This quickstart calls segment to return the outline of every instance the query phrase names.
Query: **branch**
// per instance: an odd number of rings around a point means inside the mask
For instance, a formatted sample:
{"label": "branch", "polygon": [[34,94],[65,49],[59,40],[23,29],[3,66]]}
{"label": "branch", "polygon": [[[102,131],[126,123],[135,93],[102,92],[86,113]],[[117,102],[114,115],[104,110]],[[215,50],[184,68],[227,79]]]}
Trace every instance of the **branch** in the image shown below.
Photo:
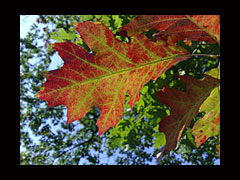
{"label": "branch", "polygon": [[[93,130],[91,137],[87,140],[83,142],[77,144],[67,150],[63,151],[62,154],[59,155],[55,158],[58,158],[62,156],[62,155],[67,153],[67,152],[71,151],[76,148],[84,144],[88,143],[92,141],[94,137],[94,135],[97,131],[98,130],[94,131]],[[91,129],[86,130],[88,131]]]}
{"label": "branch", "polygon": [[220,58],[220,55],[204,54],[191,54],[188,56],[205,56],[206,58],[206,56],[211,58],[216,59]]}

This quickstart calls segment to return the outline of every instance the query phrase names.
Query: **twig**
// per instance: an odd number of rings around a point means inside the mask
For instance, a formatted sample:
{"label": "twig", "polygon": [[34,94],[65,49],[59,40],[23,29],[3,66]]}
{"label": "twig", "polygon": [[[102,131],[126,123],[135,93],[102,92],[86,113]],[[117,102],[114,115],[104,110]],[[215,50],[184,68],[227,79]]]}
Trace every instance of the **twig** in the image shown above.
{"label": "twig", "polygon": [[192,54],[189,56],[205,56],[210,57],[215,59],[220,58],[220,55],[206,54]]}

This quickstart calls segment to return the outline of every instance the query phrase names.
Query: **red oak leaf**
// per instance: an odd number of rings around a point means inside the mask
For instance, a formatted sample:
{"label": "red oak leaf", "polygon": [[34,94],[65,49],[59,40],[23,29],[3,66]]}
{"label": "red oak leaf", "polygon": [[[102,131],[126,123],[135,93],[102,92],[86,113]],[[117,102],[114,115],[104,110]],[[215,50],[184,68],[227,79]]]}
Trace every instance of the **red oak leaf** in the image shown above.
{"label": "red oak leaf", "polygon": [[182,40],[188,40],[203,41],[215,43],[220,43],[220,16],[218,15],[160,15],[140,15],[135,17],[132,21],[120,29],[117,34],[123,36],[128,36],[130,37],[140,33],[143,31],[147,31],[151,29],[155,29],[161,32],[156,33],[153,40],[161,39],[168,42],[169,44],[174,45],[177,41]]}
{"label": "red oak leaf", "polygon": [[149,41],[142,33],[132,38],[131,43],[127,44],[122,42],[115,38],[114,34],[101,22],[84,22],[82,23],[75,23],[76,29],[81,37],[94,53],[90,54],[81,47],[71,42],[54,43],[53,47],[64,61],[64,66],[57,70],[51,71],[45,73],[47,80],[37,95],[39,99],[47,101],[50,107],[62,104],[67,107],[67,123],[79,120],[94,106],[98,107],[101,113],[97,123],[99,130],[99,135],[108,130],[111,126],[115,127],[123,113],[125,96],[128,91],[130,96],[129,104],[132,108],[138,100],[140,96],[139,92],[144,85],[151,79],[155,79],[163,73],[174,64],[185,59],[188,52],[181,47],[173,46],[168,46],[166,42],[160,40],[156,42]]}
{"label": "red oak leaf", "polygon": [[128,36],[130,37],[140,33],[144,31],[148,31],[150,29],[156,29],[160,31],[164,31],[165,30],[170,26],[178,21],[185,19],[186,19],[185,15],[137,15],[131,22],[121,28],[117,34],[118,35],[124,36]]}
{"label": "red oak leaf", "polygon": [[171,110],[171,114],[160,121],[159,126],[159,131],[165,132],[166,138],[166,152],[169,154],[172,149],[175,148],[177,142],[178,142],[182,132],[189,126],[194,115],[195,115],[199,112],[199,108],[206,99],[210,94],[213,89],[218,86],[220,82],[219,80],[205,74],[205,79],[201,80],[196,79],[189,76],[179,76],[180,80],[184,82],[188,91],[186,92],[181,91],[167,87],[165,87],[160,91],[156,94],[160,101],[160,102],[169,106]]}

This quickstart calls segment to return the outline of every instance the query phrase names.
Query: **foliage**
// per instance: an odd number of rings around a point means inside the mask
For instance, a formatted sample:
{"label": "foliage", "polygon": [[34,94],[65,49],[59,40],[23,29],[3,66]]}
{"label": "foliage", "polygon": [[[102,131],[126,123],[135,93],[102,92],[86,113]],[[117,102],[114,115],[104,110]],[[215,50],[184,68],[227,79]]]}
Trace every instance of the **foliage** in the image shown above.
{"label": "foliage", "polygon": [[[170,114],[170,108],[164,105],[155,97],[155,93],[166,85],[173,87],[177,87],[181,85],[175,75],[179,73],[189,74],[194,77],[203,76],[204,71],[211,69],[218,66],[218,60],[208,56],[204,57],[191,57],[192,61],[183,61],[170,68],[157,79],[151,80],[144,86],[140,92],[141,95],[139,100],[131,110],[128,103],[130,99],[129,95],[126,96],[123,115],[116,126],[100,136],[97,135],[98,128],[95,124],[100,115],[99,109],[95,108],[91,109],[81,120],[68,125],[65,124],[64,106],[59,106],[52,108],[47,107],[46,102],[38,100],[32,96],[40,89],[37,87],[43,84],[44,78],[40,72],[46,71],[50,63],[52,57],[55,51],[51,49],[48,43],[41,46],[37,44],[36,39],[41,39],[45,42],[51,42],[53,36],[57,37],[62,35],[62,39],[54,39],[61,41],[67,40],[75,43],[83,47],[86,51],[90,52],[90,48],[74,34],[77,34],[70,22],[80,22],[83,20],[93,21],[100,20],[115,33],[122,27],[130,21],[134,16],[115,15],[111,16],[40,16],[38,20],[39,24],[47,24],[44,28],[43,35],[39,35],[39,29],[35,24],[35,33],[29,34],[27,38],[21,40],[21,58],[26,60],[21,62],[20,73],[25,76],[21,79],[20,105],[21,145],[26,149],[21,151],[21,164],[80,164],[84,163],[93,164],[104,164],[101,160],[102,156],[106,155],[108,160],[116,154],[120,154],[115,159],[115,163],[120,164],[147,164],[155,159],[152,154],[155,142],[155,153],[158,149],[157,147],[165,145],[164,139],[164,135],[158,132],[158,124],[163,117]],[[184,159],[194,164],[207,164],[213,162],[217,158],[215,146],[217,142],[212,141],[208,144],[209,139],[197,149],[192,145],[189,150],[189,138],[193,145],[193,136],[185,135],[185,130],[177,146],[178,152],[185,152]],[[189,52],[198,51],[199,54],[219,54],[219,46],[216,44],[204,44],[192,41],[192,45],[188,47]],[[172,153],[168,158],[165,153],[161,164],[166,164],[183,163],[183,161],[178,159]],[[34,64],[33,53],[43,58]],[[122,40],[128,43],[129,37],[116,36],[117,39]],[[203,153],[208,155],[211,154],[211,158],[201,159]],[[150,31],[145,33],[150,37],[152,32]],[[50,28],[49,23],[51,23],[56,27]],[[32,136],[38,137],[38,140],[33,140]],[[210,151],[205,149],[213,147]],[[203,152],[198,150],[203,147]],[[32,92],[27,91],[33,88]],[[48,62],[45,57],[49,57]],[[179,44],[183,43],[186,47],[182,40]]]}

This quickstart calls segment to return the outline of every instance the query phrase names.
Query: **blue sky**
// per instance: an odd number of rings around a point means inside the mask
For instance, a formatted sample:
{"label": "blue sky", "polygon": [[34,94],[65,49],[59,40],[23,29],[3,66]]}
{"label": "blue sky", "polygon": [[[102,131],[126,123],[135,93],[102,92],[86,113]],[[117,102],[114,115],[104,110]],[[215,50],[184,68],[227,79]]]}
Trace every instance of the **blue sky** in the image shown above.
{"label": "blue sky", "polygon": [[35,22],[36,22],[37,17],[38,17],[37,15],[33,15],[25,16],[26,15],[22,16],[21,14],[20,19],[20,37],[22,38],[26,36],[28,31],[30,30],[30,26]]}
{"label": "blue sky", "polygon": [[[29,31],[32,24],[35,23],[36,23],[36,21],[38,17],[38,15],[23,15],[25,16],[20,15],[20,37],[23,38],[26,36]],[[52,62],[49,67],[48,70],[52,70],[57,69],[57,67],[61,66],[63,62],[61,58],[56,54],[52,57]],[[41,45],[39,44],[44,44],[45,42],[40,41],[42,40],[38,40],[38,44]],[[43,25],[41,29],[44,27]]]}
{"label": "blue sky", "polygon": [[[29,31],[32,24],[35,23],[38,16],[36,15],[23,15],[25,16],[20,16],[20,37],[22,38],[26,36]],[[52,57],[52,62],[48,70],[52,70],[57,68],[58,66],[62,64],[63,61],[62,61],[60,57],[57,54]],[[112,158],[109,160],[106,155],[102,155],[102,160],[106,162],[112,163],[114,162],[114,158]],[[220,164],[220,160],[217,160],[215,163],[216,165]],[[38,43],[45,43],[40,41],[39,41]],[[153,162],[150,164],[155,164],[155,162]],[[84,163],[84,159],[83,161],[80,163]],[[179,155],[178,157],[180,157]],[[104,159],[105,157],[105,161]]]}

